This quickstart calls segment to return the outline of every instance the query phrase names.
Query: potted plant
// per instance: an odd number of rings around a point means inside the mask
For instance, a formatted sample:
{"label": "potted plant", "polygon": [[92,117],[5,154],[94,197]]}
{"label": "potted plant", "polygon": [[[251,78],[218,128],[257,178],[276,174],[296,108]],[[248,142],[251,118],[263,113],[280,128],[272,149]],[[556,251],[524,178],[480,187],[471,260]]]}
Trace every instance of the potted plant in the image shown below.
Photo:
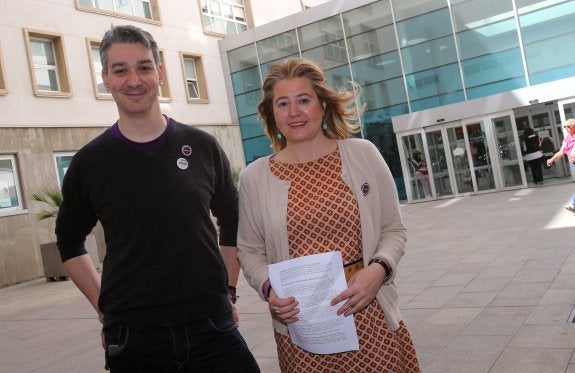
{"label": "potted plant", "polygon": [[[49,243],[40,244],[40,248],[44,270],[44,274],[47,281],[67,279],[68,275],[64,268],[56,242],[47,242]],[[32,196],[33,200],[47,204],[48,208],[40,211],[36,214],[37,220],[43,220],[53,218],[57,216],[60,207],[63,200],[63,197],[60,189],[49,189],[43,192],[35,193]],[[90,235],[86,237],[85,246],[93,261],[98,270],[100,265],[96,242],[94,235]]]}

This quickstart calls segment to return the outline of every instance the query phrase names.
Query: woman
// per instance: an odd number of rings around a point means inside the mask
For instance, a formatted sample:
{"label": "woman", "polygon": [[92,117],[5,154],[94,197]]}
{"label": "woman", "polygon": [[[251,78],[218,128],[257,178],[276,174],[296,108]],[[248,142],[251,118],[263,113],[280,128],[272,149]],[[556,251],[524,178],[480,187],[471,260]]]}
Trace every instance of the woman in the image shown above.
{"label": "woman", "polygon": [[[375,146],[371,142],[349,137],[360,128],[349,123],[358,116],[355,107],[356,94],[343,90],[336,92],[326,84],[324,73],[315,63],[304,59],[289,59],[272,66],[263,86],[264,95],[258,109],[275,154],[255,160],[242,172],[240,182],[240,219],[238,235],[239,257],[246,279],[267,303],[272,316],[281,372],[374,371],[420,372],[419,365],[412,340],[400,316],[397,291],[394,282],[399,262],[404,253],[406,233],[400,213],[396,188],[388,167]],[[292,258],[329,251],[341,251],[345,265],[359,263],[356,273],[347,281],[348,288],[333,299],[332,305],[342,302],[336,313],[347,316],[355,315],[360,349],[343,353],[320,355],[308,352],[293,344],[287,332],[287,324],[298,321],[298,301],[292,297],[279,298],[269,284],[267,265]]]}
{"label": "woman", "polygon": [[[563,126],[566,132],[566,134],[562,143],[561,147],[557,153],[556,153],[550,158],[546,162],[548,166],[551,166],[556,160],[561,158],[566,155],[568,156],[568,159],[572,169],[575,170],[575,119],[568,119]],[[565,207],[568,211],[575,213],[575,194],[572,198],[572,204]]]}
{"label": "woman", "polygon": [[540,146],[540,140],[538,136],[531,127],[527,127],[524,131],[522,138],[523,142],[523,146],[522,149],[524,154],[523,159],[528,163],[531,170],[534,184],[543,184],[543,153]]}

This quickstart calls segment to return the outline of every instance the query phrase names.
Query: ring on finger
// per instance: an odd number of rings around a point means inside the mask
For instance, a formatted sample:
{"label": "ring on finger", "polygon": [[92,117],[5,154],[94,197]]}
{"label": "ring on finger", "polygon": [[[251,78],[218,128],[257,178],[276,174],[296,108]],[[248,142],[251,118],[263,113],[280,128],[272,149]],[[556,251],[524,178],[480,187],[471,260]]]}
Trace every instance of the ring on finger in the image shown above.
{"label": "ring on finger", "polygon": [[274,312],[277,314],[281,313],[280,312],[279,308],[276,306],[274,306]]}

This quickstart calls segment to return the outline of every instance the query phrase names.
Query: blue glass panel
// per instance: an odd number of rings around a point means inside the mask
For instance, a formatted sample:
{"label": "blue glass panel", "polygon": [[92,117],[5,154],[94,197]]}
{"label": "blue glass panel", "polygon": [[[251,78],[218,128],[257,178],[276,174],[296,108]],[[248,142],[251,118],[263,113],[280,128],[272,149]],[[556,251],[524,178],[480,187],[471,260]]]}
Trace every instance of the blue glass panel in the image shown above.
{"label": "blue glass panel", "polygon": [[361,102],[366,104],[366,110],[371,110],[403,103],[407,102],[405,87],[403,78],[399,77],[391,80],[379,82],[372,84],[362,86],[362,93],[360,98]]}
{"label": "blue glass panel", "polygon": [[256,90],[239,95],[235,96],[236,107],[238,115],[238,117],[242,117],[257,113],[257,106],[261,98],[261,89]]}
{"label": "blue glass panel", "polygon": [[558,5],[520,16],[519,19],[522,36],[524,43],[528,44],[538,40],[548,39],[561,34],[575,31],[575,23],[574,19],[575,11],[575,1],[568,1]]}
{"label": "blue glass panel", "polygon": [[333,87],[337,89],[341,87],[350,88],[349,84],[348,84],[351,80],[350,70],[349,69],[349,65],[345,65],[338,68],[330,69],[325,71],[326,81]]}
{"label": "blue glass panel", "polygon": [[248,164],[261,157],[266,156],[272,154],[271,143],[265,135],[261,137],[253,138],[243,141],[244,154],[247,165]]}
{"label": "blue glass panel", "polygon": [[519,48],[514,49],[461,62],[464,75],[464,79],[466,88],[478,86],[511,78],[515,78],[524,77],[524,73],[523,64]]}
{"label": "blue glass panel", "polygon": [[263,124],[258,118],[256,114],[245,117],[239,118],[239,123],[242,140],[260,136],[265,135]]}
{"label": "blue glass panel", "polygon": [[397,23],[398,38],[400,42],[401,48],[406,47],[452,34],[452,30],[450,17],[447,7],[430,13],[425,14]]}
{"label": "blue glass panel", "polygon": [[430,70],[409,75],[406,76],[410,100],[416,100],[422,98],[429,97],[462,90],[462,84],[458,65],[455,64],[450,65]]}
{"label": "blue glass panel", "polygon": [[528,69],[530,74],[538,73],[542,71],[551,70],[565,66],[575,64],[575,31],[574,33],[566,34],[559,37],[539,42],[525,46],[524,51]]}
{"label": "blue glass panel", "polygon": [[383,55],[379,55],[355,62],[351,64],[354,80],[361,85],[363,85],[400,76],[402,73],[398,51],[394,51]]}
{"label": "blue glass panel", "polygon": [[429,98],[411,102],[411,106],[412,112],[420,111],[450,104],[464,101],[465,98],[462,90],[457,92],[449,93],[450,94],[439,95]]}
{"label": "blue glass panel", "polygon": [[257,67],[258,63],[257,58],[257,53],[256,49],[255,44],[250,44],[227,52],[228,62],[231,73],[242,70],[247,69],[251,67]]}
{"label": "blue glass panel", "polygon": [[453,36],[449,36],[422,43],[402,49],[402,56],[405,73],[408,74],[452,63],[457,61],[457,55]]}
{"label": "blue glass panel", "polygon": [[515,78],[484,85],[472,88],[467,88],[467,96],[468,100],[469,100],[494,94],[511,91],[512,90],[522,88],[526,86],[526,80],[523,78]]}
{"label": "blue glass panel", "polygon": [[261,84],[259,72],[258,66],[251,68],[233,73],[231,75],[233,90],[235,95],[261,88]]}
{"label": "blue glass panel", "polygon": [[373,142],[380,151],[390,169],[396,183],[400,199],[406,199],[405,188],[404,190],[402,170],[399,157],[396,137],[394,133],[391,118],[394,116],[408,113],[408,108],[406,104],[365,112],[363,116],[364,132],[365,138]]}
{"label": "blue glass panel", "polygon": [[544,83],[561,79],[568,78],[575,76],[575,65],[570,65],[568,66],[564,66],[559,68],[538,73],[534,74],[530,74],[530,80],[532,85]]}
{"label": "blue glass panel", "polygon": [[505,21],[463,32],[457,34],[460,56],[462,60],[471,58],[508,49],[519,47],[519,40],[516,28],[515,19]]}
{"label": "blue glass panel", "polygon": [[346,48],[344,39],[336,42],[321,46],[321,47],[308,50],[302,52],[302,56],[312,60],[319,64],[324,69],[328,69],[340,66],[348,63]]}

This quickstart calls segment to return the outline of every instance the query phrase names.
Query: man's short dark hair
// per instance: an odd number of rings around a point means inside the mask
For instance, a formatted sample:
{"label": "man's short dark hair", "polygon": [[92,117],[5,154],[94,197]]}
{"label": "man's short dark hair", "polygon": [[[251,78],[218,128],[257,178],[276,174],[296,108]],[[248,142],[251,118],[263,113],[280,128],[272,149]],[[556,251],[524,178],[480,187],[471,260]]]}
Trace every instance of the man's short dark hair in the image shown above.
{"label": "man's short dark hair", "polygon": [[155,64],[159,66],[160,62],[160,59],[158,46],[152,35],[148,32],[137,27],[129,25],[122,25],[120,26],[112,26],[105,34],[100,45],[99,52],[103,71],[107,71],[108,55],[108,51],[111,46],[116,43],[138,43],[151,50],[152,52]]}

